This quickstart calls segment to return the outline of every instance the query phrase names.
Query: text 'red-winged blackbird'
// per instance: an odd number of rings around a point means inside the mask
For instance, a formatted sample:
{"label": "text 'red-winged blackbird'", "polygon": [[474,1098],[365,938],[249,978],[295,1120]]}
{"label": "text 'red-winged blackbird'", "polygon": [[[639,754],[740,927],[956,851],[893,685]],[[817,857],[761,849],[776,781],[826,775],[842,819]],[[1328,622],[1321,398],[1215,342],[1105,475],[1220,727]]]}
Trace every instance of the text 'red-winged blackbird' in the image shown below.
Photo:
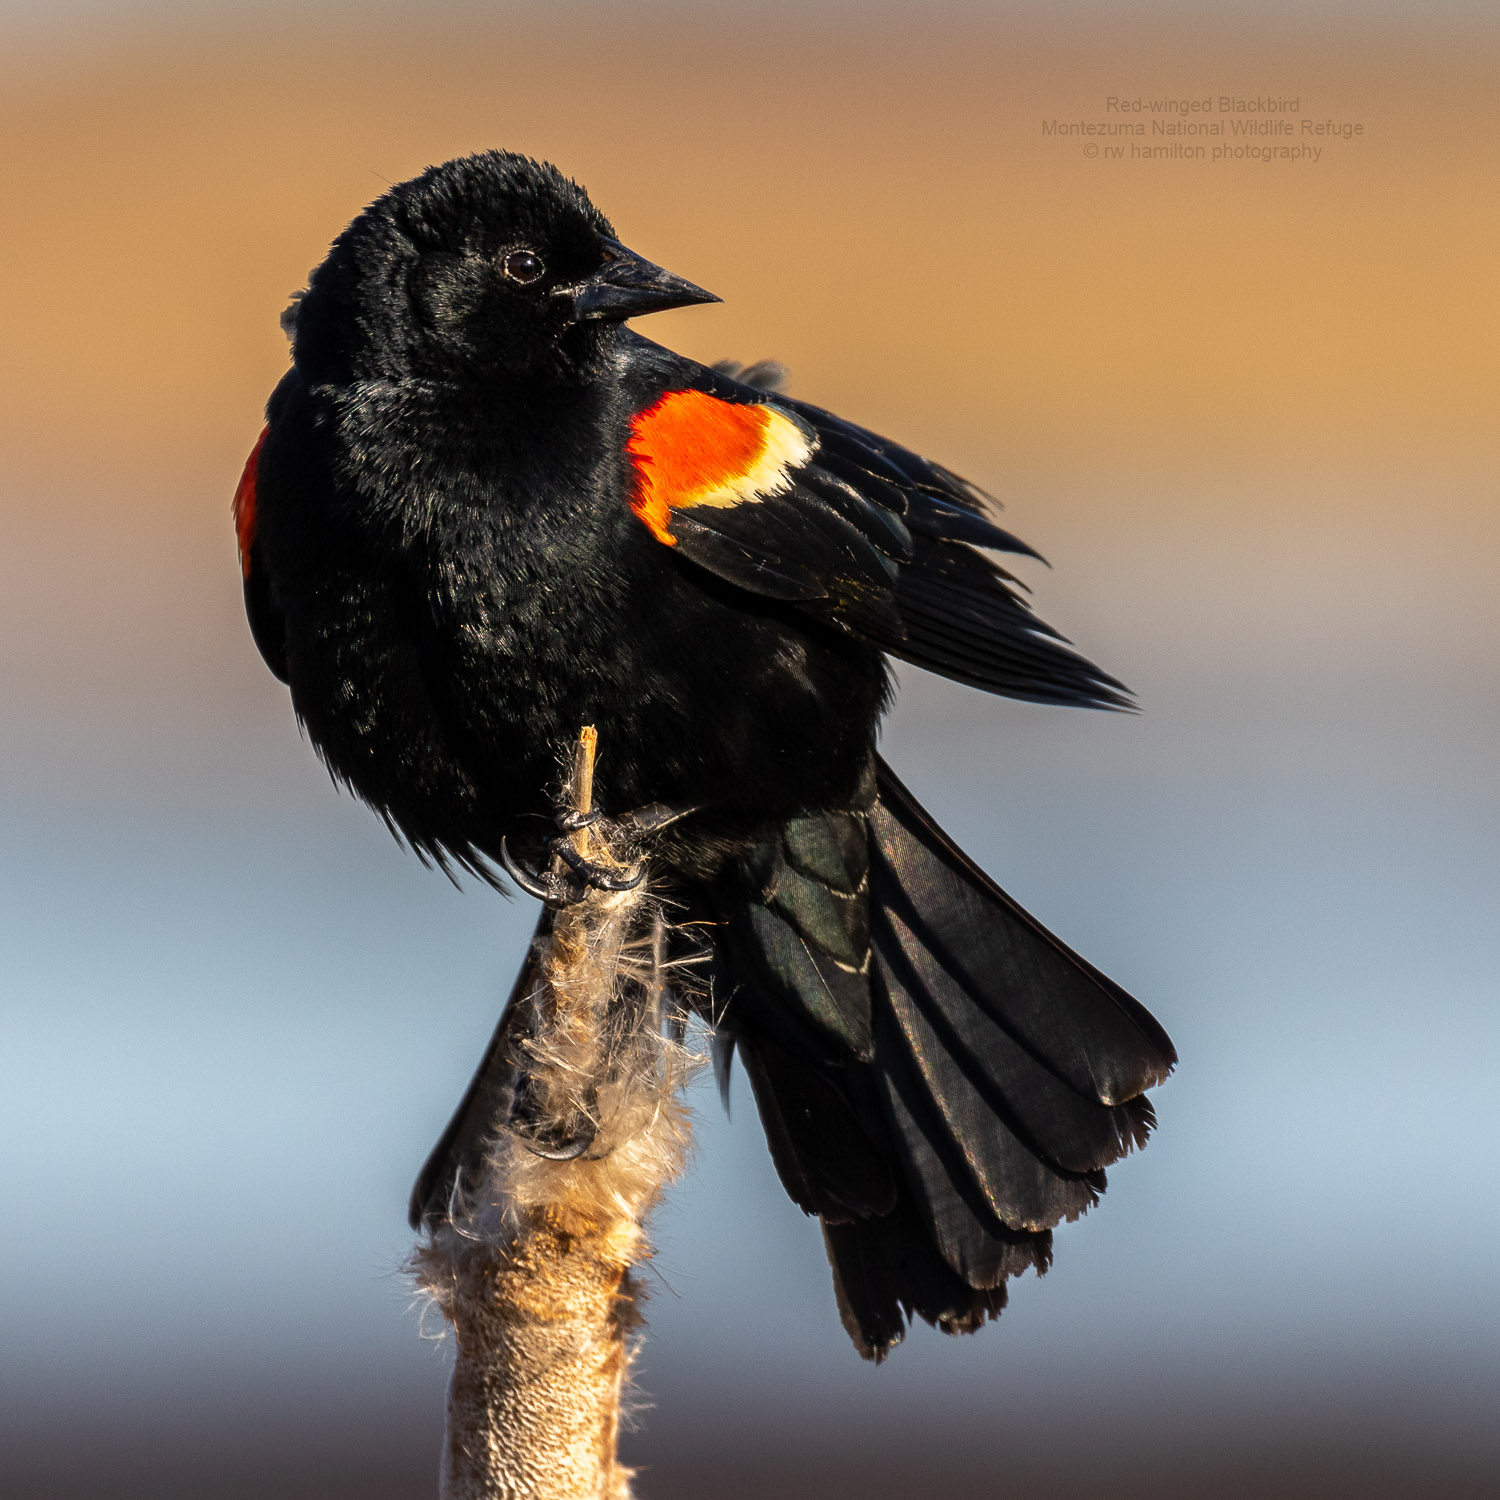
{"label": "text 'red-winged blackbird'", "polygon": [[[686,918],[710,933],[719,1034],[742,1053],[780,1178],[797,1205],[821,1218],[844,1322],[861,1353],[880,1357],[916,1314],[950,1331],[974,1329],[1004,1306],[1006,1277],[1049,1263],[1052,1227],[1096,1202],[1109,1164],[1146,1139],[1153,1115],[1144,1095],[1176,1062],[1169,1039],[1145,1009],[1025,914],[950,841],[875,753],[876,724],[889,699],[888,654],[992,692],[1043,703],[1120,707],[1125,693],[1032,614],[991,554],[1030,550],[995,524],[985,495],[941,466],[818,408],[676,355],[625,328],[630,316],[718,299],[626,250],[584,192],[549,165],[495,151],[447,163],[385,193],[341,234],[290,315],[294,364],[275,391],[234,505],[254,640],[327,764],[423,855],[487,872],[509,845],[537,849],[551,822],[558,750],[589,722],[601,735],[600,797],[615,812],[658,804],[690,810],[653,845],[652,873]],[[474,1157],[511,1063],[498,1043],[416,1187],[413,1219],[440,1216]]]}

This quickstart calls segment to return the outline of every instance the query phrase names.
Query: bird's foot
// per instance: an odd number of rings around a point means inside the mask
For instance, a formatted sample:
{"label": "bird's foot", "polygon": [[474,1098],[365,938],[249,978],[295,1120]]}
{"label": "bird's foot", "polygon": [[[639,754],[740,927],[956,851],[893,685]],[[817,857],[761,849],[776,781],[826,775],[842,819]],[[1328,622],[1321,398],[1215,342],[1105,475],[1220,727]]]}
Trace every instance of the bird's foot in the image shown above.
{"label": "bird's foot", "polygon": [[587,1153],[597,1137],[597,1096],[592,1085],[588,1087],[588,1097],[584,1108],[569,1109],[565,1118],[559,1118],[545,1110],[537,1097],[535,1079],[528,1073],[521,1076],[509,1110],[507,1126],[524,1147],[534,1155],[553,1161],[568,1161],[578,1159]]}
{"label": "bird's foot", "polygon": [[558,832],[548,836],[541,845],[541,862],[537,868],[529,867],[512,855],[504,838],[500,844],[501,864],[519,887],[551,906],[578,904],[590,891],[623,892],[637,888],[645,878],[645,864],[625,865],[607,864],[587,857],[576,848],[575,835],[584,830],[600,830],[605,846],[633,845],[700,809],[697,805],[678,807],[653,802],[613,820],[596,809],[586,813],[571,810],[560,813],[556,820]]}
{"label": "bird's foot", "polygon": [[533,868],[521,862],[510,851],[503,837],[500,846],[501,863],[509,876],[520,888],[551,906],[569,906],[582,901],[591,890],[622,892],[637,888],[645,878],[645,866],[610,867],[581,855],[572,845],[570,833],[549,836],[542,844],[543,862],[541,868]]}

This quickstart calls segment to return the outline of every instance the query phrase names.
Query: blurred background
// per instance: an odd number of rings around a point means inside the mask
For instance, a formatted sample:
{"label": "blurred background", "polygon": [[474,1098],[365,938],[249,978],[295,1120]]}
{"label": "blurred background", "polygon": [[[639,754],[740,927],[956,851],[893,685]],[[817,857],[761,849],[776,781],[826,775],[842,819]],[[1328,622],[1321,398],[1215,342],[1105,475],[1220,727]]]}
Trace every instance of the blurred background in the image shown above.
{"label": "blurred background", "polygon": [[[584,182],[631,245],[722,295],[723,306],[663,314],[649,333],[701,359],[777,357],[796,392],[940,458],[1005,498],[1010,522],[1055,570],[1029,569],[1041,612],[1139,691],[1138,718],[1005,704],[910,671],[884,750],[932,809],[1030,910],[1142,998],[1172,1031],[1182,1056],[1155,1142],[1112,1174],[1103,1205],[1060,1235],[1056,1267],[976,1339],[946,1340],[924,1326],[881,1369],[849,1350],[815,1227],[777,1186],[742,1077],[728,1118],[701,1089],[696,1165],[659,1219],[639,1431],[628,1442],[650,1496],[1472,1496],[1495,1493],[1500,1458],[1500,1239],[1494,1080],[1500,1068],[1496,13],[1490,5],[605,5],[7,3],[0,12],[0,1475],[8,1496],[417,1497],[434,1493],[447,1355],[409,1306],[407,1186],[468,1077],[523,951],[530,903],[457,889],[401,853],[368,811],[335,793],[243,624],[228,501],[287,351],[276,325],[330,239],[372,197],[431,162],[497,144],[551,158]],[[1150,118],[1107,106],[1109,97],[1294,99],[1318,159],[1095,156],[1045,123]]]}

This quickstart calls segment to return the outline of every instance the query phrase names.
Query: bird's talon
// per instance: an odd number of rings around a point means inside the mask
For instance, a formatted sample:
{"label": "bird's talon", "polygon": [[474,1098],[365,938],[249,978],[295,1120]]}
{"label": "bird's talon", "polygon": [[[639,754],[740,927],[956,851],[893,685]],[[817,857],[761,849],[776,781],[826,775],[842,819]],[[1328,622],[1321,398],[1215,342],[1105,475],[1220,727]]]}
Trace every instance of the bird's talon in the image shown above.
{"label": "bird's talon", "polygon": [[584,891],[570,889],[568,884],[549,871],[533,870],[522,864],[511,855],[506,840],[502,837],[500,845],[501,862],[506,872],[519,888],[549,905],[555,906],[575,904],[583,899]]}

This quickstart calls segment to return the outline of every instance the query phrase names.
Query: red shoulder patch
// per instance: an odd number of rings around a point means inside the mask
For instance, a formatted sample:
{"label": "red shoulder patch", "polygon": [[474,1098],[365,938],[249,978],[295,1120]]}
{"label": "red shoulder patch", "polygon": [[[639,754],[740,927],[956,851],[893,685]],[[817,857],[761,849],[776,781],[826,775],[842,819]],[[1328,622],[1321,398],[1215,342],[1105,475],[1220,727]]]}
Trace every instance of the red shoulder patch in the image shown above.
{"label": "red shoulder patch", "polygon": [[256,532],[257,480],[260,455],[269,430],[269,424],[262,430],[247,460],[232,501],[232,510],[243,576],[248,577],[250,570],[250,555]]}
{"label": "red shoulder patch", "polygon": [[789,414],[770,404],[738,404],[693,389],[668,393],[633,419],[627,447],[635,468],[636,482],[630,508],[664,545],[677,545],[670,528],[672,510],[698,506],[729,506],[756,501],[791,487],[791,471],[807,461],[816,445],[812,434]]}

